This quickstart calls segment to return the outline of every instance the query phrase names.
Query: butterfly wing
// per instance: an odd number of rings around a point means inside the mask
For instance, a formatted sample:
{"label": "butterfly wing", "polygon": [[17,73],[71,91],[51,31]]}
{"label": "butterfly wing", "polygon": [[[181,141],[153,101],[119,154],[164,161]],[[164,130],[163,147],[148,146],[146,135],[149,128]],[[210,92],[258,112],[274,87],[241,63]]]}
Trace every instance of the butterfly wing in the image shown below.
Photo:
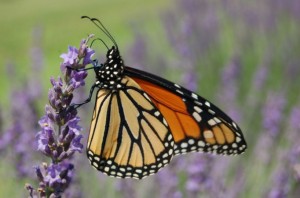
{"label": "butterfly wing", "polygon": [[128,77],[124,77],[121,83],[122,88],[117,90],[98,89],[97,97],[93,114],[87,146],[87,155],[92,165],[97,169],[111,176],[123,178],[127,177],[131,177],[139,179],[155,173],[161,168],[169,163],[173,155],[174,140],[167,123],[163,116],[147,95],[134,80]]}
{"label": "butterfly wing", "polygon": [[149,95],[151,99],[167,121],[175,142],[174,149],[174,154],[179,154],[193,151],[204,152],[209,152],[218,154],[231,155],[243,153],[247,146],[242,133],[238,125],[228,116],[217,107],[210,102],[198,95],[178,85],[159,77],[149,73],[132,68],[126,66],[125,74],[134,79],[145,92]]}

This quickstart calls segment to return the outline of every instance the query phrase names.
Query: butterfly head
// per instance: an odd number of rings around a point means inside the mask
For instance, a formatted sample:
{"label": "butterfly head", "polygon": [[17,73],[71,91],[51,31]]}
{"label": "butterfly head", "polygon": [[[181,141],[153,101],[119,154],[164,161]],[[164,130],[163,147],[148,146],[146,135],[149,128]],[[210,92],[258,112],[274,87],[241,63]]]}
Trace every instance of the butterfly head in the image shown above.
{"label": "butterfly head", "polygon": [[114,88],[118,85],[121,80],[123,75],[124,67],[123,61],[119,53],[119,51],[117,47],[113,46],[112,48],[108,50],[106,57],[107,57],[107,60],[103,63],[98,66],[96,72],[97,78],[104,88]]}

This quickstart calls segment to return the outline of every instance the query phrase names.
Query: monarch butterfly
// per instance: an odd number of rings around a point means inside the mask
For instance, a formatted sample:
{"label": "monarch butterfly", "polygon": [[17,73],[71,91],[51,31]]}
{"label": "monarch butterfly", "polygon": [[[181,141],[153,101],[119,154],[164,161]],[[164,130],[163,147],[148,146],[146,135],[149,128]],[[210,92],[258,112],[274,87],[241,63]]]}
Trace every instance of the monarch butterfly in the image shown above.
{"label": "monarch butterfly", "polygon": [[226,155],[242,154],[247,146],[242,133],[238,125],[217,107],[202,97],[176,84],[152,74],[140,70],[125,66],[119,52],[118,46],[109,32],[98,19],[83,16],[91,21],[107,35],[114,44],[107,52],[106,56],[107,60],[100,65],[96,59],[93,63],[93,68],[96,74],[96,81],[91,89],[89,98],[84,103],[73,105],[77,108],[90,101],[95,88],[98,88],[87,145],[87,155],[92,166],[110,176],[121,178],[132,178],[141,179],[155,173],[170,162],[173,156],[195,151]]}

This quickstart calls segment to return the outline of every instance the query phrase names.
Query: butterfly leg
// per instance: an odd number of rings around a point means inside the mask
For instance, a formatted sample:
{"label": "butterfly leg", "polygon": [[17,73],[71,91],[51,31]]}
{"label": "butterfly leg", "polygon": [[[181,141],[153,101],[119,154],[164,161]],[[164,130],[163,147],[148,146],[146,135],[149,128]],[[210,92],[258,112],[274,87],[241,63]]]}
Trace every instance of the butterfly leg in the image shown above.
{"label": "butterfly leg", "polygon": [[100,64],[98,64],[98,60],[96,59],[94,60],[90,63],[94,66],[93,67],[85,68],[80,68],[82,69],[75,68],[68,66],[66,66],[68,69],[77,71],[77,72],[90,70],[93,69],[98,68],[104,65]]}
{"label": "butterfly leg", "polygon": [[98,87],[98,83],[97,85],[96,83],[91,87],[89,96],[84,102],[77,104],[71,104],[71,108],[76,109],[85,104],[89,102],[90,102],[91,98],[92,98],[93,92],[96,87]]}
{"label": "butterfly leg", "polygon": [[73,68],[69,66],[66,66],[68,69],[78,71],[76,72],[91,70],[89,69],[94,69],[94,66],[92,67],[79,69]]}

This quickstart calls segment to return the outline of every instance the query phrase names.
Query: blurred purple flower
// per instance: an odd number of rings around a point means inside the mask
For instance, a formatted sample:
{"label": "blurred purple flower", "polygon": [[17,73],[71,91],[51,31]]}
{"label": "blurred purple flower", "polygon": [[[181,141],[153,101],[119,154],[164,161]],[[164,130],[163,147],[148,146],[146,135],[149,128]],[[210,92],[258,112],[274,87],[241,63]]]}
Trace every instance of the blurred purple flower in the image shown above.
{"label": "blurred purple flower", "polygon": [[[43,62],[42,51],[39,44],[41,39],[41,28],[35,28],[33,32],[33,45],[31,49],[31,57],[32,61],[31,66],[32,72],[29,72],[28,80],[22,83],[21,89],[16,87],[14,83],[11,88],[12,89],[10,99],[11,105],[11,115],[6,117],[11,121],[11,125],[4,132],[0,138],[0,151],[5,155],[7,150],[12,148],[16,152],[8,157],[13,161],[11,162],[15,167],[17,176],[22,178],[27,177],[31,177],[33,172],[31,168],[32,166],[34,156],[31,151],[33,150],[34,146],[33,138],[37,129],[37,124],[31,121],[37,120],[38,116],[37,104],[42,92],[41,84],[39,83],[39,75],[43,66]],[[11,78],[15,78],[16,75],[15,66],[9,64],[7,67],[7,75]]]}
{"label": "blurred purple flower", "polygon": [[276,172],[275,173],[274,178],[271,180],[273,181],[271,187],[272,187],[267,196],[269,198],[283,198],[288,197],[288,193],[290,189],[289,182],[289,175],[288,171],[285,167],[280,169]]}
{"label": "blurred purple flower", "polygon": [[[244,166],[241,165],[238,169],[235,170],[235,176],[234,176],[232,185],[228,186],[227,184],[225,192],[220,192],[218,197],[224,197],[225,194],[227,196],[225,197],[236,198],[242,197],[242,194],[243,196],[245,190],[244,190],[246,182],[247,182],[246,173],[248,173],[244,170]],[[217,189],[216,191],[218,191]]]}
{"label": "blurred purple flower", "polygon": [[298,106],[297,106],[292,109],[292,110],[289,117],[289,125],[287,137],[291,145],[291,147],[289,150],[289,161],[290,165],[292,168],[292,174],[293,174],[296,181],[299,182],[300,180],[300,136],[299,138],[300,130],[300,125],[299,121],[300,115],[300,107]]}
{"label": "blurred purple flower", "polygon": [[199,195],[206,195],[208,194],[212,196],[212,197],[216,197],[222,190],[222,189],[219,184],[220,180],[215,180],[215,178],[213,178],[212,170],[214,162],[214,157],[210,155],[204,153],[201,157],[197,155],[193,156],[189,162],[189,166],[187,168],[187,180],[185,186],[186,189],[188,194],[188,197],[199,197]]}
{"label": "blurred purple flower", "polygon": [[[3,126],[3,113],[1,105],[0,107],[0,133],[2,136]],[[1,142],[1,138],[0,137],[0,142]],[[1,147],[0,149],[1,151]],[[1,143],[0,144],[1,146]]]}
{"label": "blurred purple flower", "polygon": [[257,145],[255,148],[255,153],[257,153],[257,159],[258,159],[263,162],[264,165],[269,163],[271,159],[272,147],[276,142],[276,138],[278,137],[280,131],[280,127],[283,121],[283,111],[285,107],[286,102],[285,95],[281,92],[278,93],[274,92],[269,92],[266,99],[264,106],[262,109],[262,129],[264,132],[259,136],[258,140]]}
{"label": "blurred purple flower", "polygon": [[269,69],[268,71],[268,67],[264,66],[260,66],[256,72],[256,74],[254,76],[254,86],[257,90],[261,90],[263,86],[264,85],[268,75]]}
{"label": "blurred purple flower", "polygon": [[174,198],[180,198],[183,196],[178,187],[179,185],[179,180],[178,175],[177,175],[175,170],[174,170],[176,167],[176,163],[172,163],[171,165],[159,172],[156,179],[158,179],[157,180],[156,184],[158,185],[159,193],[159,197],[163,198],[167,197]]}
{"label": "blurred purple flower", "polygon": [[87,39],[82,41],[78,50],[74,47],[69,47],[69,51],[61,56],[64,60],[61,67],[64,77],[57,80],[51,78],[50,81],[53,87],[49,91],[48,96],[50,105],[46,105],[45,109],[46,115],[41,118],[39,122],[41,129],[36,136],[37,149],[47,156],[51,158],[51,162],[49,165],[45,164],[43,166],[43,172],[38,166],[36,169],[36,174],[39,179],[39,188],[35,190],[31,187],[27,188],[31,195],[33,191],[41,197],[45,196],[49,197],[50,196],[60,197],[69,185],[72,180],[74,166],[71,162],[71,158],[75,152],[82,152],[83,146],[80,141],[84,137],[80,134],[81,128],[78,124],[79,120],[76,109],[70,107],[73,97],[73,91],[79,87],[84,85],[84,80],[88,73],[84,71],[77,71],[74,69],[80,69],[85,67],[87,63],[91,63],[90,59],[94,52],[94,51],[87,47],[87,43],[90,37]]}
{"label": "blurred purple flower", "polygon": [[230,117],[238,123],[241,119],[242,114],[241,116],[240,110],[237,106],[238,91],[239,85],[239,81],[241,73],[241,68],[242,68],[240,60],[238,56],[234,56],[230,61],[224,68],[221,77],[221,87],[219,93],[219,99],[222,104],[226,104],[225,108],[226,112]]}
{"label": "blurred purple flower", "polygon": [[198,86],[198,81],[196,72],[193,70],[189,71],[185,71],[182,76],[182,80],[180,81],[182,81],[184,86],[186,86],[189,90],[194,91],[196,91]]}
{"label": "blurred purple flower", "polygon": [[[138,30],[135,31],[135,35],[134,37],[135,39],[129,50],[130,55],[127,57],[129,58],[128,62],[132,62],[132,67],[143,69],[147,67],[146,63],[150,61],[147,61],[147,44],[142,34],[138,32]],[[150,67],[149,65],[148,67]]]}
{"label": "blurred purple flower", "polygon": [[218,34],[218,19],[216,15],[216,10],[214,6],[206,1],[186,0],[178,0],[177,4],[178,6],[177,12],[170,12],[165,14],[163,18],[165,28],[167,36],[167,38],[172,46],[173,50],[177,53],[185,68],[188,68],[192,65],[197,65],[206,54],[216,41]]}
{"label": "blurred purple flower", "polygon": [[278,93],[270,92],[272,93],[268,93],[266,101],[264,106],[262,110],[262,114],[263,120],[262,118],[263,123],[263,127],[266,131],[271,137],[276,137],[279,132],[281,122],[282,124],[283,111],[285,107],[286,102],[286,98],[284,93]]}
{"label": "blurred purple flower", "polygon": [[[27,177],[32,175],[32,171],[28,167],[32,166],[33,156],[31,153],[34,147],[34,144],[32,140],[34,137],[34,132],[31,130],[36,130],[36,124],[31,121],[37,119],[37,113],[35,105],[36,105],[38,99],[38,95],[33,95],[27,90],[18,90],[12,92],[11,99],[12,106],[11,107],[11,125],[4,132],[0,138],[0,151],[5,155],[7,150],[13,148],[15,153],[10,158],[15,167],[17,176],[22,177]],[[26,84],[23,89],[26,89]]]}
{"label": "blurred purple flower", "polygon": [[136,186],[134,181],[130,180],[118,180],[117,182],[116,180],[116,185],[115,185],[117,190],[120,191],[121,194],[123,198],[133,198],[137,197],[135,188]]}
{"label": "blurred purple flower", "polygon": [[299,120],[300,116],[300,106],[297,106],[293,108],[290,115],[288,121],[289,119],[289,124],[292,130],[296,132],[298,134],[299,131],[300,133],[300,124]]}

